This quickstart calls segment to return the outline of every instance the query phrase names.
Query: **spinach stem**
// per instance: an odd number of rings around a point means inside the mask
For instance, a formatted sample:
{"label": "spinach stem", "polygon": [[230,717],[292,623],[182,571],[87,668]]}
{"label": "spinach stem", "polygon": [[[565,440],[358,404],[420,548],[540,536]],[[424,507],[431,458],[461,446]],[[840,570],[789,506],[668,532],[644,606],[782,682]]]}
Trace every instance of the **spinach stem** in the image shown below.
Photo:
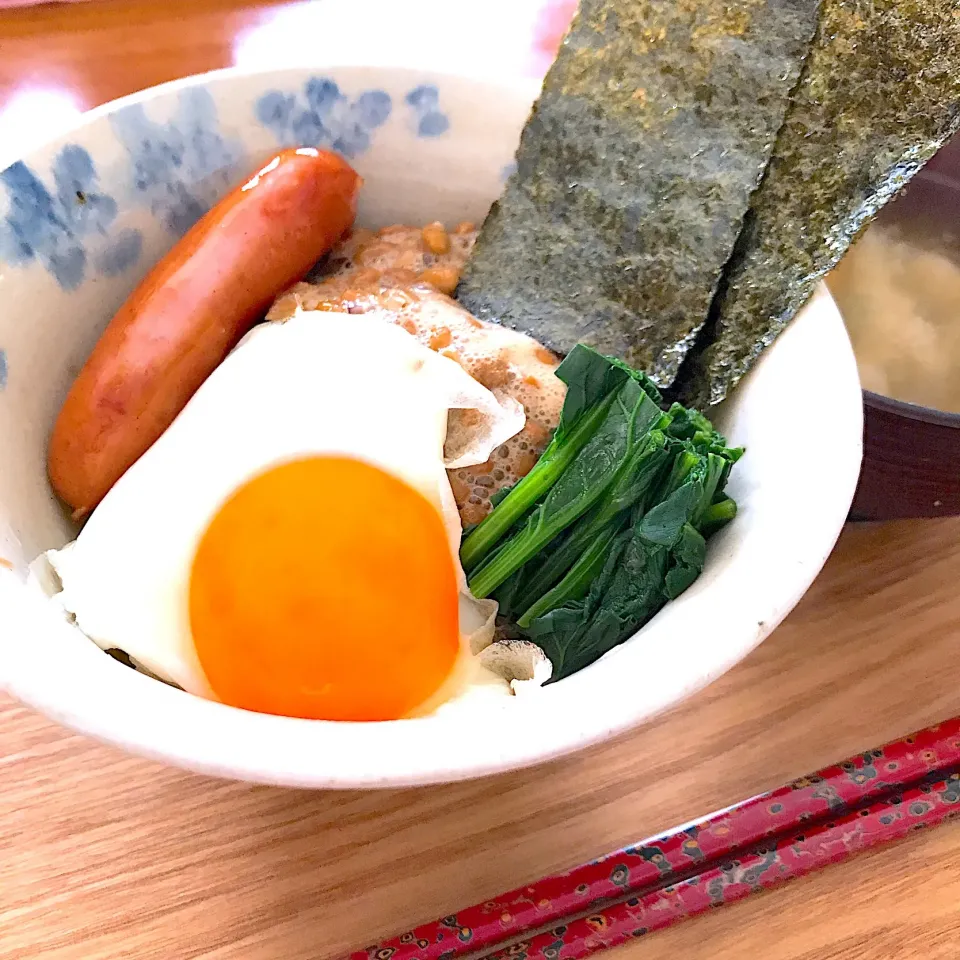
{"label": "spinach stem", "polygon": [[517,620],[517,625],[526,630],[536,618],[565,603],[579,600],[587,594],[591,585],[601,572],[606,562],[611,546],[625,523],[612,524],[602,531],[579,557],[561,581],[538,600]]}
{"label": "spinach stem", "polygon": [[702,513],[697,524],[698,529],[705,537],[710,535],[735,518],[737,511],[737,504],[732,498],[726,498],[707,507]]}
{"label": "spinach stem", "polygon": [[529,508],[544,496],[559,479],[567,467],[591,438],[605,418],[620,388],[611,391],[606,398],[583,415],[565,435],[561,442],[554,438],[533,468],[468,536],[461,545],[460,558],[465,571],[473,571]]}
{"label": "spinach stem", "polygon": [[617,518],[619,514],[624,513],[649,494],[649,489],[662,467],[667,456],[662,432],[655,430],[648,435],[648,439],[625,463],[613,488],[595,508],[543,562],[524,586],[523,594],[530,604],[551,588],[564,576],[595,537]]}

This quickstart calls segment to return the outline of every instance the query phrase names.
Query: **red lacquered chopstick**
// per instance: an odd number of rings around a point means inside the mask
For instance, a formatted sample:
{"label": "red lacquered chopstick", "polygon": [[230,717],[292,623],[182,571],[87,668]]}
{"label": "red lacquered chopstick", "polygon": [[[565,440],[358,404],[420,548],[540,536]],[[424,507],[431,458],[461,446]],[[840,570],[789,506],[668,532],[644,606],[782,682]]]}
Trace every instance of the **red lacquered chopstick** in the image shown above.
{"label": "red lacquered chopstick", "polygon": [[878,845],[901,839],[911,832],[960,815],[960,773],[954,771],[944,779],[907,790],[901,796],[879,801],[803,833],[788,835],[766,849],[751,853],[640,897],[631,898],[501,950],[485,955],[483,960],[580,960],[601,950],[620,945],[726,903],[736,902],[755,892],[775,886]]}
{"label": "red lacquered chopstick", "polygon": [[532,931],[662,884],[676,876],[689,874],[736,851],[825,817],[841,815],[854,806],[870,802],[912,784],[934,772],[960,763],[960,716],[856,757],[711,815],[702,820],[614,852],[562,874],[549,877],[510,892],[351,955],[351,960],[447,960],[493,947]]}

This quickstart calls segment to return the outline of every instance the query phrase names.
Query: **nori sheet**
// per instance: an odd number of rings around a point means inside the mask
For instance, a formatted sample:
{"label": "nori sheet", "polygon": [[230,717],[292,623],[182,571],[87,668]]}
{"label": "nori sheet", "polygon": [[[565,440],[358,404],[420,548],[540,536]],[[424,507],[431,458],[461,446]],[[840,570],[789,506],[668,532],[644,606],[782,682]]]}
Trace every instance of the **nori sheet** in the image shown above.
{"label": "nori sheet", "polygon": [[953,0],[824,0],[817,37],[763,181],[757,192],[709,322],[678,377],[677,390],[686,402],[699,405],[720,402],[808,299],[815,285],[838,261],[862,229],[960,125],[960,4]]}
{"label": "nori sheet", "polygon": [[460,301],[477,316],[526,331],[563,354],[581,341],[647,371],[660,386],[669,385],[707,315],[722,270],[736,241],[750,198],[764,170],[816,27],[819,0],[583,0],[524,131],[517,155],[517,168],[486,220],[457,292]]}

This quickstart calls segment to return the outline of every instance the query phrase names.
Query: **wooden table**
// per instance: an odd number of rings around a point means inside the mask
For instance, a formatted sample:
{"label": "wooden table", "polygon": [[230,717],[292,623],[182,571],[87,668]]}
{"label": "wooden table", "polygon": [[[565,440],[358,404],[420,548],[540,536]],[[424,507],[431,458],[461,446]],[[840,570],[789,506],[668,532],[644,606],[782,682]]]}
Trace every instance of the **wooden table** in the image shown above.
{"label": "wooden table", "polygon": [[[7,699],[0,698],[0,960],[321,960],[703,814],[835,760],[960,711],[960,520],[849,527],[820,579],[787,623],[734,671],[668,716],[615,742],[542,768],[469,784],[381,793],[305,793],[205,779],[129,757],[71,734]],[[645,939],[619,952],[647,960],[708,954],[715,960],[760,955],[766,960],[955,957],[960,927],[960,821]],[[278,7],[209,0],[96,0],[86,3],[0,13],[0,117],[15,88],[31,84],[68,90],[82,108],[178,75],[228,64],[237,33],[263,21]]]}

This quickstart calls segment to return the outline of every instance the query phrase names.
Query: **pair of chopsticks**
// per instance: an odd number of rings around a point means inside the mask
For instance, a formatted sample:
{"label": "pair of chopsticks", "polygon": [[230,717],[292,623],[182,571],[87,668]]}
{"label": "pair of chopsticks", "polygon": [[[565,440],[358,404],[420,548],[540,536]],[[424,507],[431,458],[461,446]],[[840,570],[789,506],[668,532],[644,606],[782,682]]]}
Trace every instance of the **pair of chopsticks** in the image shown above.
{"label": "pair of chopsticks", "polygon": [[350,960],[453,960],[468,954],[490,960],[577,960],[781,883],[960,814],[960,716],[852,758],[684,826],[611,853],[559,875],[548,877],[351,955]]}

